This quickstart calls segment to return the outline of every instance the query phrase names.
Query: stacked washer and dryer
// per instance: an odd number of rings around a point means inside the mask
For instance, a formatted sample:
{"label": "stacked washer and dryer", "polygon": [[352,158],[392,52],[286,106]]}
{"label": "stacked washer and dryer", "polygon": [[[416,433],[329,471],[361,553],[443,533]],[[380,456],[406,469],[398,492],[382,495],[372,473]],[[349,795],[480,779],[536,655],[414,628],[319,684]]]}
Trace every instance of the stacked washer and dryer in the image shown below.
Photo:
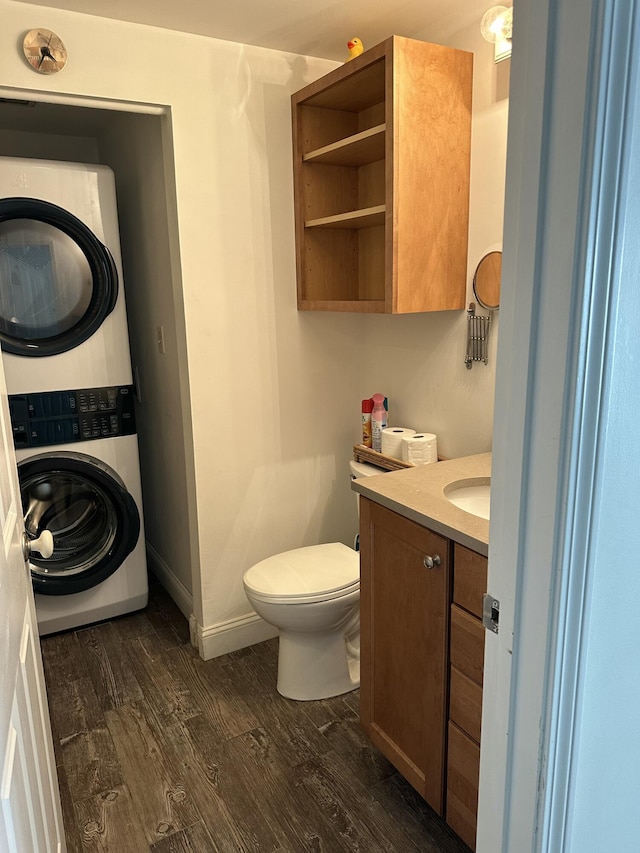
{"label": "stacked washer and dryer", "polygon": [[108,167],[0,157],[0,333],[27,537],[42,542],[48,530],[53,536],[53,552],[32,550],[30,560],[40,634],[44,635],[84,625],[145,607],[148,593],[138,447],[134,414],[134,394],[122,273],[114,175]]}

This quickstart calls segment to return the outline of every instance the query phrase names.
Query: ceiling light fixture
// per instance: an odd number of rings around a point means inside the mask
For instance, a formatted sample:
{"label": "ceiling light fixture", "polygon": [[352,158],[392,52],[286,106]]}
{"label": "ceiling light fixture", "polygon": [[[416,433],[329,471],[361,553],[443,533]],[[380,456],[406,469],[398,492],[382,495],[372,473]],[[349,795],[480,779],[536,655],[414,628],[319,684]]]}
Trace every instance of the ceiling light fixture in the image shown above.
{"label": "ceiling light fixture", "polygon": [[512,35],[513,13],[512,8],[498,5],[490,8],[483,16],[480,27],[482,35],[487,41],[494,43],[495,47],[495,63],[499,62],[510,57],[512,50]]}

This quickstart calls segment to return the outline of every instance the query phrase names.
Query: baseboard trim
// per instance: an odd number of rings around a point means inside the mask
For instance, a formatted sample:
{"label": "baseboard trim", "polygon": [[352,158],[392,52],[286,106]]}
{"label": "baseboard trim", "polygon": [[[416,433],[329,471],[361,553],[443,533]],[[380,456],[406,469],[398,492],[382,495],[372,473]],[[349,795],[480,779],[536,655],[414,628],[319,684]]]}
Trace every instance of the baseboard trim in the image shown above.
{"label": "baseboard trim", "polygon": [[256,614],[252,613],[216,624],[204,626],[199,624],[193,612],[193,596],[151,545],[147,544],[147,554],[149,567],[189,622],[191,644],[196,648],[203,659],[208,660],[232,652],[277,636],[278,630],[264,621]]}
{"label": "baseboard trim", "polygon": [[205,661],[255,644],[274,637],[278,636],[278,630],[264,621],[255,612],[247,615],[208,626],[200,626],[196,624],[191,625],[192,637],[195,632],[199,654]]}
{"label": "baseboard trim", "polygon": [[177,577],[169,566],[148,542],[146,542],[147,558],[149,568],[157,578],[160,583],[167,591],[187,620],[191,621],[193,610],[193,598],[192,594]]}

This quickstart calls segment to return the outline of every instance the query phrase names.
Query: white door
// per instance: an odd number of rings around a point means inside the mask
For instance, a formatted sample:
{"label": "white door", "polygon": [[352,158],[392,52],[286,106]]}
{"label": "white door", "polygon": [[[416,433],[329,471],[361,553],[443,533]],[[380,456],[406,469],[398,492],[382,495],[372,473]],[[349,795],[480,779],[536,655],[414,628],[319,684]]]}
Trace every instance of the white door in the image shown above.
{"label": "white door", "polygon": [[0,851],[10,853],[65,853],[65,845],[43,671],[29,571],[22,552],[23,521],[15,458],[13,447],[4,372],[0,361]]}
{"label": "white door", "polygon": [[499,634],[487,634],[486,644],[477,853],[633,851],[640,849],[638,710],[640,694],[637,661],[640,635],[637,605],[640,595],[638,507],[640,503],[637,371],[640,354],[637,311],[640,211],[640,70],[637,47],[640,36],[640,0],[519,0],[514,4],[517,33],[512,60],[502,294],[496,396],[488,590],[500,601]]}

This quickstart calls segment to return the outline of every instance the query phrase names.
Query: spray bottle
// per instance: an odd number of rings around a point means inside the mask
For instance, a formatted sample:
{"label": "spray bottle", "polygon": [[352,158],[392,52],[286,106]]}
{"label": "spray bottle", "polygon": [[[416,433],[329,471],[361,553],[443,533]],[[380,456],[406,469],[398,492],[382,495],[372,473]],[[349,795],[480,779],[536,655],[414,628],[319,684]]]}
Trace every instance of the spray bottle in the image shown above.
{"label": "spray bottle", "polygon": [[371,415],[372,435],[372,449],[381,453],[382,443],[382,431],[387,427],[387,412],[384,405],[385,397],[381,394],[375,394],[372,396],[373,404],[373,410]]}
{"label": "spray bottle", "polygon": [[373,407],[373,399],[366,399],[362,401],[362,443],[365,447],[372,448],[372,429],[371,418]]}

